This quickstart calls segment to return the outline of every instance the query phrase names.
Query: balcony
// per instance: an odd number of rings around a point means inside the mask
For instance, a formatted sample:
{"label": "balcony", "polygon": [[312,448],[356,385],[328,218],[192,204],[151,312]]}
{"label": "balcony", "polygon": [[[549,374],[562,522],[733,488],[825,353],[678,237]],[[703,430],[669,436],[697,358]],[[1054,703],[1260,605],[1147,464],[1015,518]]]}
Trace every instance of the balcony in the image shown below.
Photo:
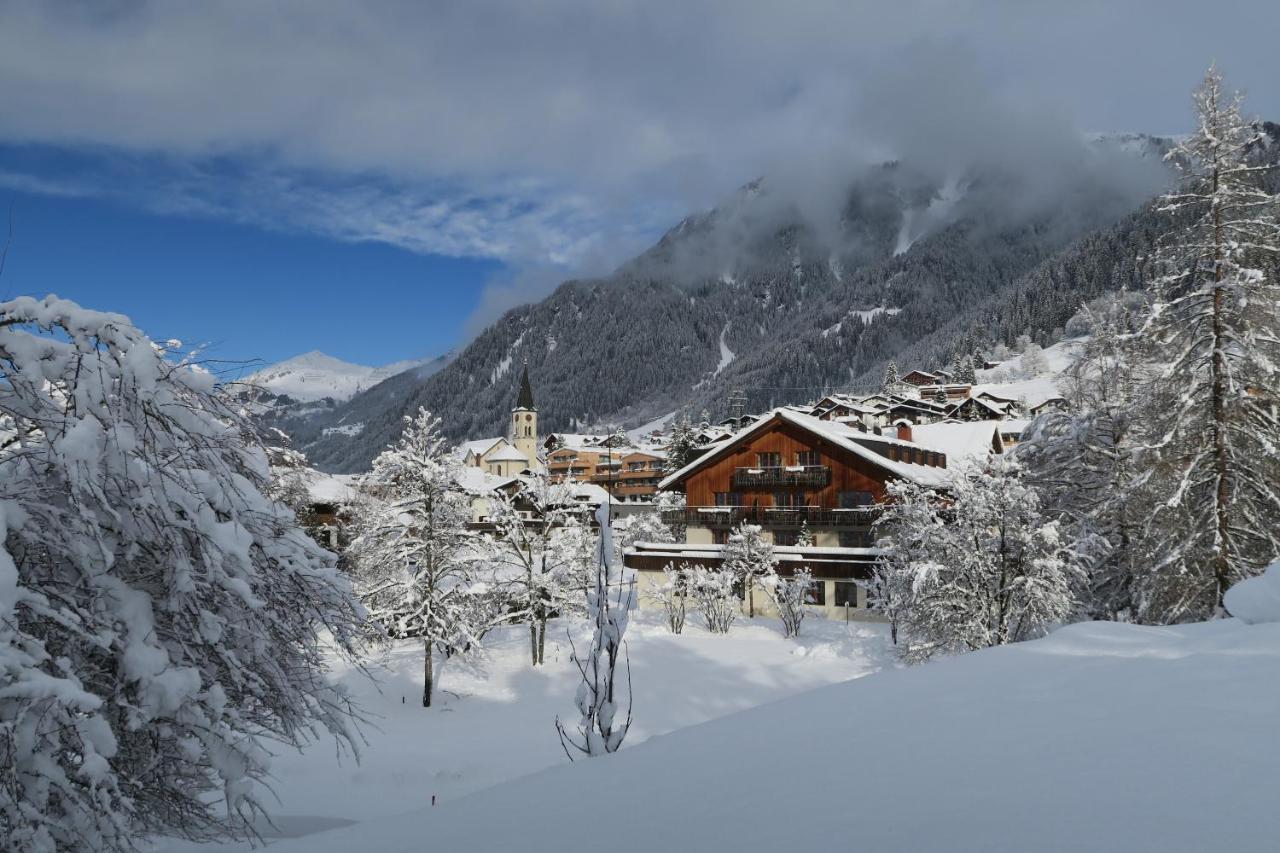
{"label": "balcony", "polygon": [[864,527],[874,523],[881,509],[877,504],[853,508],[834,508],[814,506],[788,507],[760,506],[705,506],[661,511],[662,520],[668,524],[681,524],[704,527],[731,527],[743,522],[760,525],[769,528],[798,528],[802,523],[812,527]]}
{"label": "balcony", "polygon": [[823,465],[815,466],[788,466],[745,468],[736,468],[733,475],[733,487],[752,488],[790,486],[821,488],[830,484],[830,467]]}

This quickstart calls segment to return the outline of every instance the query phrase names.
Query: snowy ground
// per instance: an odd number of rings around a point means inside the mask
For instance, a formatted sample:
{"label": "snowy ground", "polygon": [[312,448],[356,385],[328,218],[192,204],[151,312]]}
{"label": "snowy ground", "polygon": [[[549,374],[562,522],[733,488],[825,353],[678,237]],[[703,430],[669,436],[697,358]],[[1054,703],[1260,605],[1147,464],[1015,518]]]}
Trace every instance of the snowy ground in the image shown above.
{"label": "snowy ground", "polygon": [[[688,850],[769,851],[844,849],[875,851],[1038,851],[1275,851],[1280,837],[1280,736],[1280,622],[1251,625],[1235,619],[1165,628],[1090,622],[1063,628],[1046,639],[971,654],[823,688],[640,744],[615,756],[553,766],[532,776],[412,813],[279,844],[272,853],[476,851],[609,849],[613,853]],[[749,663],[702,660],[705,637],[671,645],[668,661],[688,675],[702,671],[708,682],[687,681],[712,708],[679,690],[672,696],[652,668],[663,655],[656,651],[642,673],[640,714],[670,720],[664,703],[675,697],[685,721],[726,711],[741,686],[757,700],[799,685],[803,666],[769,670]],[[772,638],[763,647],[781,650]]]}
{"label": "snowy ground", "polygon": [[[359,766],[348,757],[339,764],[331,742],[319,743],[304,753],[282,753],[275,758],[276,822],[279,836],[302,836],[303,848],[354,822],[375,822],[428,807],[434,794],[440,807],[464,795],[553,766],[568,764],[552,727],[557,714],[576,720],[573,698],[578,676],[571,666],[564,624],[556,623],[548,634],[547,665],[536,671],[529,666],[527,629],[514,628],[489,636],[484,655],[447,664],[435,709],[420,708],[422,657],[417,643],[398,644],[374,667],[379,686],[352,670],[339,674],[379,719],[366,732],[369,741]],[[631,747],[649,738],[818,687],[862,676],[888,665],[884,626],[808,619],[799,640],[783,640],[776,620],[740,620],[728,636],[707,635],[692,615],[682,636],[671,635],[652,613],[636,612],[627,632],[635,691],[635,723],[627,742]],[[154,847],[155,852],[250,850],[247,844],[197,845],[161,839]],[[339,844],[335,849],[367,849]]]}

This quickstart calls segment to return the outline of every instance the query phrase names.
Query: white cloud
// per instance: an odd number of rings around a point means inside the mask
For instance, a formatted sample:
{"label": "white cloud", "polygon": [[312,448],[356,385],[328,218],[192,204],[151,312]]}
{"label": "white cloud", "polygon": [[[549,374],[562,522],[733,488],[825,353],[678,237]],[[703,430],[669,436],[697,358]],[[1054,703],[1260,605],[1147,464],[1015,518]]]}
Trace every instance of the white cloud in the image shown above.
{"label": "white cloud", "polygon": [[537,271],[607,265],[683,212],[711,204],[734,187],[762,174],[791,176],[817,206],[832,206],[833,175],[869,158],[897,154],[946,158],[998,142],[1008,151],[1040,143],[1046,134],[1001,136],[1013,103],[1062,127],[1172,131],[1186,126],[1189,92],[1211,57],[1219,58],[1233,83],[1254,89],[1248,105],[1264,115],[1280,115],[1280,56],[1270,44],[1280,17],[1273,2],[1222,0],[1213,15],[1193,14],[1190,0],[1054,3],[947,0],[775,2],[771,0],[612,0],[600,3],[506,0],[333,4],[304,1],[122,2],[111,3],[15,2],[0,4],[0,143],[63,146],[162,168],[159,175],[109,169],[71,179],[0,168],[0,183],[46,192],[88,192],[126,197],[155,210],[181,210],[357,240],[382,240],[417,251],[491,257]]}

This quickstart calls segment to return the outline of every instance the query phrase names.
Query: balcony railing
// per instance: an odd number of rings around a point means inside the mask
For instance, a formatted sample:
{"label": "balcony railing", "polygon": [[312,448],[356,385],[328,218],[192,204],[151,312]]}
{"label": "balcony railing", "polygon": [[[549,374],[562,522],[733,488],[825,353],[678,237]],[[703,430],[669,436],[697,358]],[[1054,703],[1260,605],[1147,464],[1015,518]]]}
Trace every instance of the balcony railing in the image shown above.
{"label": "balcony railing", "polygon": [[830,483],[830,467],[823,465],[807,466],[745,467],[735,469],[733,476],[733,486],[738,487],[768,487],[781,486],[824,487]]}
{"label": "balcony railing", "polygon": [[877,504],[848,509],[813,506],[789,507],[759,506],[706,506],[662,511],[661,516],[665,523],[709,527],[730,527],[745,522],[772,528],[798,527],[803,523],[811,527],[858,527],[873,524],[882,509]]}

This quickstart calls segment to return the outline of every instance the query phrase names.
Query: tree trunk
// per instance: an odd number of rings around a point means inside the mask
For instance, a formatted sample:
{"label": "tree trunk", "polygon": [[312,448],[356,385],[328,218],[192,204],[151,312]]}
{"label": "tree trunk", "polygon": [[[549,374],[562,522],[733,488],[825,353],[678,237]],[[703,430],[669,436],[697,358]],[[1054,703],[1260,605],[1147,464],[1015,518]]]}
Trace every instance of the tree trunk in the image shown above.
{"label": "tree trunk", "polygon": [[431,707],[432,697],[434,684],[433,661],[433,642],[430,638],[425,641],[424,664],[424,686],[422,702],[425,708]]}
{"label": "tree trunk", "polygon": [[539,663],[538,648],[538,629],[536,617],[531,619],[530,628],[531,650],[531,656],[532,666],[536,667]]}
{"label": "tree trunk", "polygon": [[1226,443],[1225,380],[1226,374],[1223,321],[1224,301],[1222,258],[1222,237],[1221,208],[1217,199],[1219,187],[1219,175],[1216,168],[1213,177],[1214,209],[1214,282],[1212,326],[1213,338],[1213,353],[1211,362],[1212,382],[1212,435],[1216,483],[1215,496],[1215,521],[1216,527],[1214,565],[1216,588],[1216,611],[1224,613],[1223,599],[1230,582],[1230,535],[1228,510],[1229,496],[1229,467]]}
{"label": "tree trunk", "polygon": [[543,665],[545,658],[545,642],[547,627],[547,620],[542,618],[539,628],[539,633],[536,656],[538,665]]}

